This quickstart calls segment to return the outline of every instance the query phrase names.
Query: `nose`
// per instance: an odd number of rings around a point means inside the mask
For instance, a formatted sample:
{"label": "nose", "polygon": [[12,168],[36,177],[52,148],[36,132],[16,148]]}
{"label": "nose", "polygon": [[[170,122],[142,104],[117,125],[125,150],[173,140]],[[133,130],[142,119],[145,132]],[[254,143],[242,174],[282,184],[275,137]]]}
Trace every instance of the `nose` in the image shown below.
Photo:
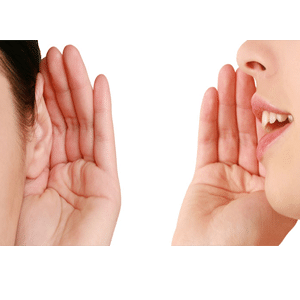
{"label": "nose", "polygon": [[274,58],[274,54],[272,53],[270,45],[270,41],[246,41],[239,49],[237,55],[237,62],[239,66],[242,71],[257,79],[257,77],[264,75],[265,77],[270,76],[274,74],[276,70],[276,62]]}

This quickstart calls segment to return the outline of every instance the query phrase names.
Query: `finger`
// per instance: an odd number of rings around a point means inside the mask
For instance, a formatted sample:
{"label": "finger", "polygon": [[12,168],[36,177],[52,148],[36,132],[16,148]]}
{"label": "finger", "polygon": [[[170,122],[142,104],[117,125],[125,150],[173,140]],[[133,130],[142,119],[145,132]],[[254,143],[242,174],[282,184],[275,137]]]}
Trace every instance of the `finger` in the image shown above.
{"label": "finger", "polygon": [[217,162],[218,158],[218,91],[214,88],[209,88],[204,95],[201,107],[199,125],[198,144],[197,159],[196,168],[200,168],[208,164]]}
{"label": "finger", "polygon": [[78,50],[73,46],[70,45],[65,47],[63,54],[64,63],[66,68],[66,72],[69,86],[80,128],[79,129],[79,139],[80,151],[82,155],[85,160],[94,161],[94,155],[93,151],[94,147],[94,132],[93,117],[94,119],[93,110],[93,91],[85,66]]}
{"label": "finger", "polygon": [[62,54],[60,53],[58,49],[53,47],[48,51],[47,56],[47,63],[50,75],[51,80],[54,90],[56,97],[57,102],[60,109],[64,118],[67,128],[65,142],[66,152],[68,161],[74,161],[82,157],[81,156],[79,145],[79,124],[73,103],[73,101],[68,82],[63,62]]}
{"label": "finger", "polygon": [[95,79],[94,90],[94,137],[95,135],[94,154],[95,162],[99,167],[112,172],[116,172],[117,169],[116,158],[115,142],[111,106],[111,99],[109,87],[106,77],[104,75],[100,75]]}
{"label": "finger", "polygon": [[237,113],[237,118],[239,138],[239,154],[238,161],[239,165],[252,174],[258,175],[258,161],[256,157],[257,140],[256,125],[256,119],[252,111],[251,98],[255,91],[255,86],[253,78],[245,73],[238,69],[236,73],[236,91]]}
{"label": "finger", "polygon": [[53,168],[56,164],[63,163],[67,163],[67,157],[65,149],[65,141],[66,125],[62,114],[57,103],[55,93],[52,86],[49,73],[46,59],[44,58],[41,62],[40,69],[42,74],[44,78],[44,95],[45,101],[50,118],[52,123],[53,131],[53,140],[51,153],[50,160],[50,168]]}
{"label": "finger", "polygon": [[219,112],[218,117],[219,127],[218,153],[219,157],[219,161],[224,162],[236,164],[238,161],[238,132],[236,114],[236,106],[235,91],[236,79],[234,68],[230,65],[225,65],[220,71],[218,81],[219,105]]}
{"label": "finger", "polygon": [[[265,134],[265,132],[262,126],[262,124],[257,118],[256,120],[256,125],[257,137],[257,141],[259,141]],[[259,162],[259,175],[265,177],[266,173],[265,167]]]}

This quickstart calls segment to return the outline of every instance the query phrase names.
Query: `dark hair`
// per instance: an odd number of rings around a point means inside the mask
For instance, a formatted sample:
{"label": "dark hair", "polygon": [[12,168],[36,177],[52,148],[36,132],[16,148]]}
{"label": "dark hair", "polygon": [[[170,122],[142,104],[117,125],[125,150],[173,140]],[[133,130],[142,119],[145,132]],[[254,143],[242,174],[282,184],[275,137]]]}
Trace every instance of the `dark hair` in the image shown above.
{"label": "dark hair", "polygon": [[35,115],[35,89],[36,79],[39,69],[41,58],[40,50],[38,45],[38,41],[29,41],[21,40],[23,41],[10,40],[8,41],[0,41],[0,67],[10,84],[11,91],[14,97],[14,106],[16,110],[17,119],[20,129],[21,138],[26,140],[29,128],[34,125]]}

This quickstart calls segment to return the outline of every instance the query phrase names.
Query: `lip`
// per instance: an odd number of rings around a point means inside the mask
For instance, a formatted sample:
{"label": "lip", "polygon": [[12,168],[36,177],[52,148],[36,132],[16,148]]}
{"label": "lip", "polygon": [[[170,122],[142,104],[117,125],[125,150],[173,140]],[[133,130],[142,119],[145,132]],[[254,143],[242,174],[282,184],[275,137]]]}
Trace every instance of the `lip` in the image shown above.
{"label": "lip", "polygon": [[[261,161],[265,152],[275,141],[279,139],[292,123],[287,123],[286,125],[269,133],[267,133],[259,140],[256,153],[258,161]],[[275,107],[267,102],[265,100],[255,93],[252,97],[251,101],[252,109],[253,112],[256,118],[261,122],[262,120],[262,115],[263,111],[266,111],[281,114],[287,114],[289,115],[290,113],[279,109]]]}
{"label": "lip", "polygon": [[259,140],[256,152],[256,154],[258,161],[261,161],[265,152],[276,140],[282,136],[283,132],[285,132],[292,123],[288,123],[288,124],[265,135]]}
{"label": "lip", "polygon": [[283,114],[290,114],[290,113],[279,109],[267,102],[261,97],[257,94],[256,93],[252,96],[251,101],[252,110],[256,118],[259,119],[260,123],[262,120],[262,115],[263,111],[274,112],[272,113]]}

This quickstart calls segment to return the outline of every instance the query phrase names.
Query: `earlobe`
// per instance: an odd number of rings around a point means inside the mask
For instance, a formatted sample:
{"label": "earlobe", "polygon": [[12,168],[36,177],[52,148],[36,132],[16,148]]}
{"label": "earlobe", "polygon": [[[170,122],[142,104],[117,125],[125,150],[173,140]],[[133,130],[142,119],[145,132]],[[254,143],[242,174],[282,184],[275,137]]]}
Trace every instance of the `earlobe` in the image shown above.
{"label": "earlobe", "polygon": [[27,169],[26,177],[29,179],[35,179],[43,172],[46,167],[49,167],[51,149],[52,147],[52,126],[51,121],[44,99],[43,95],[44,89],[44,79],[41,73],[38,73],[36,81],[35,93],[36,101],[35,118],[35,122],[33,128],[33,132],[32,139],[27,143],[26,150],[26,171]]}

